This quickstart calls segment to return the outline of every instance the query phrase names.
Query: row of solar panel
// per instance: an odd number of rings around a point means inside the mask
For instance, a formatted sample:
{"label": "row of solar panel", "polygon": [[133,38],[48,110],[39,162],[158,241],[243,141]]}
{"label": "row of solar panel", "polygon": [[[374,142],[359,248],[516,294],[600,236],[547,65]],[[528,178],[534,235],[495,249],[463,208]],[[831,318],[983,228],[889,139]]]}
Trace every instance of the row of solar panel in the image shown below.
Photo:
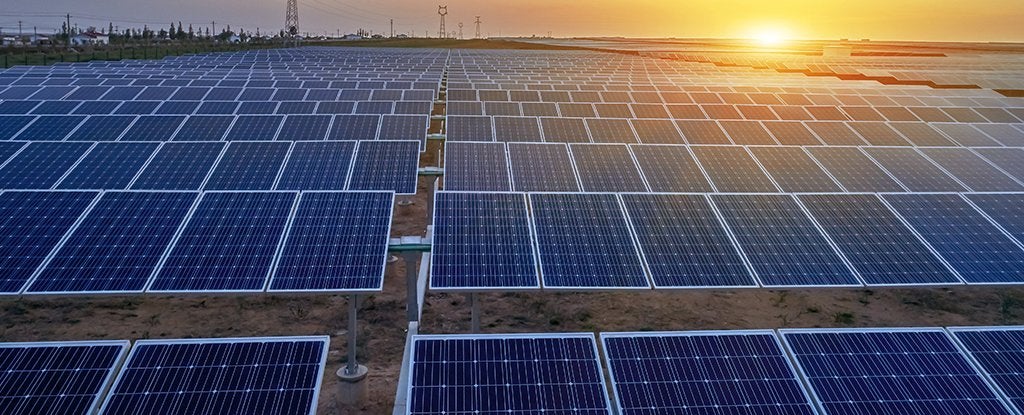
{"label": "row of solar panel", "polygon": [[0,343],[0,411],[7,415],[166,414],[252,414],[315,415],[329,346],[329,336],[313,337],[277,337],[221,339],[139,340],[132,346],[128,340],[19,343]]}
{"label": "row of solar panel", "polygon": [[223,141],[250,141],[381,140],[387,141],[416,140],[424,149],[430,120],[428,115],[192,115],[160,115],[138,116],[106,115],[81,116],[77,115],[45,115],[41,116],[0,116],[0,140],[37,141]]}
{"label": "row of solar panel", "polygon": [[12,100],[0,102],[0,115],[89,115],[122,114],[142,115],[157,114],[169,115],[268,114],[370,114],[429,115],[434,107],[431,101],[281,101],[114,101],[25,101]]}
{"label": "row of solar panel", "polygon": [[0,261],[0,295],[31,294],[83,294],[163,292],[352,292],[381,290],[394,196],[391,192],[174,192],[3,191],[0,196],[0,248],[4,254]]}
{"label": "row of solar panel", "polygon": [[413,141],[343,141],[247,142],[226,143],[169,142],[165,143],[133,142],[0,142],[0,177],[0,189],[40,190],[47,189],[88,190],[338,190],[393,191],[400,194],[416,193],[420,143]]}
{"label": "row of solar panel", "polygon": [[[412,370],[407,387],[408,414],[449,414],[550,413],[555,414],[806,415],[852,415],[1019,414],[1024,408],[1020,385],[1024,382],[1024,327],[962,327],[958,328],[860,329],[805,329],[623,333],[601,333],[602,358],[593,334],[503,335],[422,335],[412,337]],[[614,400],[609,399],[604,370],[608,372]]]}
{"label": "row of solar panel", "polygon": [[619,144],[504,143],[447,142],[445,148],[445,190],[461,191],[580,192],[814,193],[827,192],[1024,192],[1024,149],[1019,148],[895,147],[706,146]]}
{"label": "row of solar panel", "polygon": [[443,71],[443,65],[431,65],[427,66],[397,62],[388,67],[331,65],[252,65],[238,64],[222,65],[200,62],[189,64],[159,62],[151,66],[113,67],[51,66],[47,67],[34,67],[30,70],[16,70],[22,68],[16,66],[0,73],[0,86],[48,86],[71,85],[93,86],[98,85],[118,86],[131,85],[151,86],[157,85],[212,87],[308,87],[342,89],[394,89],[438,89]]}
{"label": "row of solar panel", "polygon": [[800,195],[541,193],[483,193],[439,192],[435,202],[430,288],[439,291],[481,291],[531,289],[579,290],[600,289],[666,289],[741,287],[900,286],[1024,283],[1024,194],[804,194]]}
{"label": "row of solar panel", "polygon": [[961,146],[972,147],[1001,146],[1024,147],[1024,124],[891,122],[707,120],[533,117],[504,116],[448,116],[445,131],[447,141],[558,142],[629,143],[662,144],[818,145],[937,146]]}
{"label": "row of solar panel", "polygon": [[0,87],[0,100],[64,100],[81,101],[104,100],[130,101],[134,100],[147,101],[173,100],[178,101],[375,101],[433,101],[436,95],[434,90],[429,88],[373,89],[305,88],[217,87],[133,86],[13,86],[4,89]]}

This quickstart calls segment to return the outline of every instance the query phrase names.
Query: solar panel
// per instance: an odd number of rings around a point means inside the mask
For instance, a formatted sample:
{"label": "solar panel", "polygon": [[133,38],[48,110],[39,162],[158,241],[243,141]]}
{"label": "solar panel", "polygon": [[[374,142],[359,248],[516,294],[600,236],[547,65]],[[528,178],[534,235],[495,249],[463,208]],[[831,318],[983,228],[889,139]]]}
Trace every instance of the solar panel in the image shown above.
{"label": "solar panel", "polygon": [[436,194],[434,213],[430,287],[434,290],[507,289],[535,289],[540,287],[525,195],[518,193],[481,193],[441,192]]}
{"label": "solar panel", "polygon": [[911,191],[918,192],[954,192],[965,191],[964,187],[958,183],[912,148],[874,148],[868,147],[863,149],[867,153]]}
{"label": "solar panel", "polygon": [[589,119],[585,120],[594,143],[637,143],[638,140],[628,120],[622,119],[609,119],[603,118],[601,119]]}
{"label": "solar panel", "polygon": [[571,144],[570,150],[584,191],[597,192],[647,192],[647,186],[637,168],[627,147],[620,144]]}
{"label": "solar panel", "polygon": [[54,115],[47,115],[43,116],[39,116],[34,122],[23,129],[15,138],[16,140],[33,141],[61,141],[73,131],[87,118],[83,116]]}
{"label": "solar panel", "polygon": [[78,225],[30,284],[26,293],[83,293],[142,292],[150,276],[197,197],[196,193],[162,192],[158,193],[136,192],[106,192]]}
{"label": "solar panel", "polygon": [[778,144],[771,135],[759,122],[753,121],[732,121],[724,120],[719,123],[730,137],[733,142],[740,145],[776,145]]}
{"label": "solar panel", "polygon": [[907,146],[911,145],[886,123],[882,122],[852,122],[847,124],[859,134],[869,144],[875,146]]}
{"label": "solar panel", "polygon": [[1024,242],[1024,195],[1020,194],[970,194],[964,196],[969,200],[1004,229],[1019,242]]}
{"label": "solar panel", "polygon": [[344,190],[356,144],[352,142],[339,142],[329,141],[319,142],[301,141],[295,143],[282,172],[276,190]]}
{"label": "solar panel", "polygon": [[591,142],[586,126],[583,119],[575,118],[539,118],[545,142],[578,143],[586,143]]}
{"label": "solar panel", "polygon": [[277,115],[243,115],[239,116],[228,132],[225,139],[228,141],[242,141],[246,140],[265,141],[269,141],[274,140],[285,117]]}
{"label": "solar panel", "polygon": [[713,195],[712,200],[736,239],[737,243],[763,286],[854,286],[860,283],[818,228],[790,195]]}
{"label": "solar panel", "polygon": [[949,331],[968,355],[977,365],[983,374],[997,390],[1018,412],[1024,409],[1024,398],[1021,394],[1023,378],[1021,373],[1019,362],[1024,359],[1022,355],[1024,348],[1024,330],[1020,327],[950,327]]}
{"label": "solar panel", "polygon": [[757,163],[743,147],[733,146],[694,146],[692,149],[697,159],[719,192],[742,193],[763,193],[778,192],[776,186]]}
{"label": "solar panel", "polygon": [[94,143],[72,142],[65,143],[49,142],[34,142],[28,144],[24,149],[0,168],[0,188],[7,189],[49,189],[61,179],[72,166],[92,147]]}
{"label": "solar panel", "polygon": [[102,142],[97,144],[77,164],[55,187],[61,189],[125,189],[146,163],[159,145],[155,143]]}
{"label": "solar panel", "polygon": [[838,192],[843,191],[830,176],[806,153],[800,147],[749,147],[750,151],[768,172],[783,191],[788,192]]}
{"label": "solar panel", "polygon": [[231,142],[207,180],[205,190],[268,190],[272,189],[291,146],[289,142]]}
{"label": "solar panel", "polygon": [[278,140],[290,141],[303,140],[323,140],[329,131],[332,120],[332,116],[328,115],[290,115],[286,119],[277,136]]}
{"label": "solar panel", "polygon": [[381,117],[377,115],[337,115],[334,119],[331,129],[328,135],[328,140],[376,140],[380,126]]}
{"label": "solar panel", "polygon": [[132,123],[136,117],[130,116],[91,116],[73,133],[67,139],[71,141],[112,141],[117,139]]}
{"label": "solar panel", "polygon": [[1009,124],[974,124],[975,127],[1003,145],[1010,147],[1020,147],[1024,146],[1024,131],[1014,128]]}
{"label": "solar panel", "polygon": [[961,284],[960,280],[897,216],[874,195],[856,194],[838,194],[834,195],[799,195],[800,200],[849,261],[853,267],[868,285],[902,285]]}
{"label": "solar panel", "polygon": [[944,136],[937,130],[931,127],[929,124],[921,122],[900,122],[888,124],[900,133],[916,146],[954,146],[957,145]]}
{"label": "solar panel", "polygon": [[610,406],[593,334],[568,334],[532,335],[414,336],[412,341],[411,372],[408,388],[409,405],[407,414],[536,413],[598,415],[610,414]]}
{"label": "solar panel", "polygon": [[981,157],[965,148],[921,148],[922,153],[974,191],[981,192],[1014,191],[1023,191],[1024,187],[1012,178],[1008,176]]}
{"label": "solar panel", "polygon": [[560,289],[636,288],[651,288],[618,199],[613,194],[530,194],[530,201],[537,241],[542,280],[545,287]]}
{"label": "solar panel", "polygon": [[739,253],[730,239],[724,226],[705,197],[700,195],[638,194],[626,194],[621,196],[630,222],[635,231],[642,255],[651,274],[655,288],[734,287],[744,287],[757,286]]}
{"label": "solar panel", "polygon": [[780,330],[783,340],[789,349],[814,398],[829,415],[861,414],[903,414],[908,415],[955,414],[1011,414],[1005,405],[942,329],[882,329],[852,330],[821,329],[817,330]]}
{"label": "solar panel", "polygon": [[772,121],[762,123],[780,144],[785,145],[799,145],[803,146],[810,145],[820,145],[822,144],[815,136],[811,130],[806,127],[803,123],[792,121]]}
{"label": "solar panel", "polygon": [[701,169],[694,160],[686,146],[678,145],[631,145],[630,149],[651,191],[656,192],[712,192],[713,189]]}
{"label": "solar panel", "polygon": [[429,116],[423,115],[384,115],[381,120],[380,131],[377,140],[394,140],[398,141],[411,140],[415,140],[419,142],[422,150],[426,148],[426,136],[430,121]]}
{"label": "solar panel", "polygon": [[328,336],[312,337],[285,337],[169,340],[138,340],[101,407],[101,413],[106,415],[152,413],[174,414],[207,413],[229,413],[311,415],[316,412],[321,380],[323,378],[329,342]]}
{"label": "solar panel", "polygon": [[94,413],[102,395],[112,380],[114,373],[123,361],[129,347],[129,341],[79,341],[75,342],[6,343],[0,343],[0,406],[5,414],[15,415],[24,414],[89,414]]}
{"label": "solar panel", "polygon": [[962,146],[969,147],[998,147],[1000,144],[986,135],[981,131],[969,124],[930,124],[935,128],[951,138],[957,143]]}
{"label": "solar panel", "polygon": [[633,119],[629,121],[633,128],[640,143],[647,144],[686,144],[672,120]]}
{"label": "solar panel", "polygon": [[181,124],[185,121],[186,117],[180,116],[143,116],[138,118],[134,124],[123,134],[121,140],[126,141],[169,141]]}
{"label": "solar panel", "polygon": [[859,146],[867,144],[858,135],[855,131],[850,128],[846,123],[840,122],[807,122],[805,125],[815,133],[825,145],[838,146]]}
{"label": "solar panel", "polygon": [[200,104],[200,101],[164,101],[154,113],[156,114],[171,115],[189,115],[195,113]]}
{"label": "solar panel", "polygon": [[507,160],[506,148],[504,143],[475,142],[445,142],[445,171],[444,186],[445,190],[464,191],[511,191],[509,167]]}
{"label": "solar panel", "polygon": [[126,101],[119,106],[115,112],[117,114],[144,115],[152,114],[161,103],[157,101]]}
{"label": "solar panel", "polygon": [[130,186],[132,189],[153,190],[199,190],[211,169],[220,156],[225,144],[217,142],[200,142],[196,143],[174,142],[169,142],[163,144]]}
{"label": "solar panel", "polygon": [[13,137],[17,134],[27,125],[33,121],[36,117],[28,116],[0,116],[0,140],[7,140]]}
{"label": "solar panel", "polygon": [[148,288],[149,291],[180,292],[222,292],[263,291],[270,270],[297,194],[288,192],[208,192],[203,194],[198,205],[182,229]]}
{"label": "solar panel", "polygon": [[479,142],[486,141],[494,141],[495,134],[491,124],[491,117],[487,116],[448,116],[446,122],[446,142],[471,141]]}
{"label": "solar panel", "polygon": [[1019,181],[1024,182],[1024,149],[1014,148],[979,148],[973,150],[979,154],[1002,171],[1011,176]]}
{"label": "solar panel", "polygon": [[415,194],[417,189],[419,158],[420,143],[415,141],[362,141],[358,144],[348,186],[348,190],[383,191],[393,191],[401,195],[408,195]]}
{"label": "solar panel", "polygon": [[363,291],[378,291],[382,290],[394,196],[391,192],[305,192],[300,197],[297,209],[289,227],[276,267],[270,282],[269,291],[331,291],[340,292]]}
{"label": "solar panel", "polygon": [[184,123],[174,136],[173,141],[220,141],[234,121],[234,116],[190,116]]}
{"label": "solar panel", "polygon": [[851,147],[810,147],[806,149],[848,192],[902,192],[907,190],[857,148]]}
{"label": "solar panel", "polygon": [[973,284],[1019,282],[1024,281],[1024,250],[957,194],[915,194],[911,195],[884,195],[885,199],[959,274],[967,282]]}
{"label": "solar panel", "polygon": [[543,141],[540,129],[539,120],[533,117],[507,117],[499,116],[493,118],[495,137],[496,141],[509,142],[539,142]]}
{"label": "solar panel", "polygon": [[771,330],[751,331],[633,333],[602,333],[601,337],[616,399],[621,413],[633,414],[648,413],[670,413],[684,415],[724,414],[747,415],[816,415],[816,410],[780,343]]}
{"label": "solar panel", "polygon": [[514,143],[508,143],[507,147],[510,167],[512,174],[513,190],[520,191],[542,192],[547,191],[581,191],[566,144]]}

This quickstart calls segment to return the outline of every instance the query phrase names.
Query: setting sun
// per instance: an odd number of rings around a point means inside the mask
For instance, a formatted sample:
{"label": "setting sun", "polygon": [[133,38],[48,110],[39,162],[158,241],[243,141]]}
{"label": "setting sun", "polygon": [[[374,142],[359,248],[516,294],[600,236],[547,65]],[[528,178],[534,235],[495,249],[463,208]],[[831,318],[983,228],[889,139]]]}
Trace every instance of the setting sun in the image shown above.
{"label": "setting sun", "polygon": [[758,44],[762,46],[778,46],[786,41],[786,36],[781,30],[775,29],[763,29],[753,33],[751,39]]}

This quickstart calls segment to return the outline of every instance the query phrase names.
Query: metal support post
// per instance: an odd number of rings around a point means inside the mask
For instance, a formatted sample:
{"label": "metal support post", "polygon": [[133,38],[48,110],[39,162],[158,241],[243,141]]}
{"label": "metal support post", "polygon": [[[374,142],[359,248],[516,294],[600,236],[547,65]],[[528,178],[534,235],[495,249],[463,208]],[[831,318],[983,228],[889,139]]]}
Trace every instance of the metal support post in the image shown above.
{"label": "metal support post", "polygon": [[471,331],[474,335],[480,333],[480,308],[478,298],[478,294],[474,292],[469,294],[471,306]]}
{"label": "metal support post", "polygon": [[339,385],[338,403],[344,407],[359,407],[365,399],[368,389],[366,379],[368,372],[368,368],[357,363],[357,315],[359,303],[357,294],[348,297],[348,327],[347,336],[348,360],[345,366],[339,369],[336,374],[340,380]]}
{"label": "metal support post", "polygon": [[405,261],[407,284],[407,321],[412,322],[419,321],[419,315],[418,290],[417,286],[418,276],[419,261],[422,255],[422,252],[406,251],[401,254]]}

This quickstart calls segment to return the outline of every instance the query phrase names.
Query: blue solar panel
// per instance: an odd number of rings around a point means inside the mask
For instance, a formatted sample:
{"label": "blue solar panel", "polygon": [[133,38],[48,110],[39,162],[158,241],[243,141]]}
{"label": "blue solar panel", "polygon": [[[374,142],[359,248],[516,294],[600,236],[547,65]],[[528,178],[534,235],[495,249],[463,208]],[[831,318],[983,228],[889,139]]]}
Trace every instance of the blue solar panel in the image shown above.
{"label": "blue solar panel", "polygon": [[238,117],[231,129],[227,134],[226,140],[231,141],[241,141],[246,140],[269,141],[274,140],[281,125],[284,120],[284,116],[266,115],[244,115]]}
{"label": "blue solar panel", "polygon": [[646,185],[627,147],[620,144],[574,144],[569,147],[584,191],[593,192],[644,192],[648,190]]}
{"label": "blue solar panel", "polygon": [[291,143],[281,142],[231,142],[206,183],[205,190],[271,190],[288,153]]}
{"label": "blue solar panel", "polygon": [[131,116],[91,116],[73,133],[67,139],[71,141],[111,141],[115,140],[131,125],[135,118]]}
{"label": "blue solar panel", "polygon": [[963,327],[961,328],[949,328],[949,331],[977,364],[982,372],[1018,412],[1024,410],[1024,374],[1021,370],[1021,363],[1024,359],[1024,327]]}
{"label": "blue solar panel", "polygon": [[213,115],[222,115],[233,114],[241,103],[233,101],[204,101],[195,112],[196,114]]}
{"label": "blue solar panel", "polygon": [[326,115],[292,115],[287,117],[278,134],[277,139],[286,141],[309,140],[323,140],[330,129],[331,121],[332,116]]}
{"label": "blue solar panel", "polygon": [[61,179],[65,174],[93,145],[92,143],[72,142],[67,143],[45,142],[29,143],[27,147],[6,163],[0,170],[0,188],[7,189],[49,189]]}
{"label": "blue solar panel", "polygon": [[545,287],[554,288],[590,289],[597,288],[651,288],[617,197],[612,194],[532,194],[530,199],[537,240],[542,280]]}
{"label": "blue solar panel", "polygon": [[618,407],[623,414],[644,414],[667,413],[683,415],[813,415],[817,412],[781,345],[772,330],[758,331],[682,332],[648,333],[602,333],[601,337]]}
{"label": "blue solar panel", "polygon": [[21,149],[27,145],[27,143],[19,142],[4,142],[0,141],[0,167],[4,163]]}
{"label": "blue solar panel", "polygon": [[848,192],[902,192],[906,189],[856,147],[809,147],[808,150],[811,154]]}
{"label": "blue solar panel", "polygon": [[329,337],[316,337],[288,337],[169,340],[141,340],[136,343],[102,406],[101,412],[106,415],[159,413],[164,414],[268,414],[315,415],[329,344]]}
{"label": "blue solar panel", "polygon": [[961,280],[909,229],[901,222],[897,216],[874,195],[854,194],[839,195],[799,195],[800,200],[835,243],[864,281],[869,285],[961,284]]}
{"label": "blue solar panel", "polygon": [[446,190],[461,191],[511,191],[510,176],[504,143],[450,142],[445,143],[445,165],[444,186]]}
{"label": "blue solar panel", "polygon": [[796,147],[748,147],[751,152],[765,169],[785,192],[838,192],[843,191],[828,174],[807,155],[802,148]]}
{"label": "blue solar panel", "polygon": [[1011,414],[1004,404],[942,329],[824,330],[780,330],[784,341],[791,352],[815,399],[828,415],[894,414],[907,415],[962,414]]}
{"label": "blue solar panel", "polygon": [[28,114],[36,107],[40,104],[40,101],[9,100],[8,100],[0,102],[0,114],[9,115],[21,115]]}
{"label": "blue solar panel", "polygon": [[120,114],[145,115],[153,113],[161,103],[157,101],[126,101],[119,106],[115,113]]}
{"label": "blue solar panel", "polygon": [[1022,186],[1016,181],[970,150],[965,148],[922,148],[921,152],[971,189],[978,192],[989,192],[1002,191],[1011,192],[1024,190],[1024,186]]}
{"label": "blue solar panel", "polygon": [[399,194],[415,194],[417,189],[419,158],[419,143],[412,141],[361,141],[358,145],[348,186],[348,190],[393,191]]}
{"label": "blue solar panel", "polygon": [[884,197],[893,207],[958,273],[968,284],[1024,282],[1024,250],[961,197],[953,194],[911,194],[907,195],[885,195]]}
{"label": "blue solar panel", "polygon": [[539,414],[610,415],[610,405],[593,334],[554,334],[547,335],[431,336],[414,336],[413,341],[411,377],[408,386],[409,414]]}
{"label": "blue solar panel", "polygon": [[694,160],[686,146],[678,145],[632,145],[630,148],[652,192],[713,192],[711,186],[701,170]]}
{"label": "blue solar panel", "polygon": [[431,289],[451,290],[480,288],[495,289],[535,289],[540,287],[525,194],[516,193],[459,193],[444,192],[435,194],[434,220],[430,285]]}
{"label": "blue solar panel", "polygon": [[274,114],[278,104],[277,102],[258,102],[249,101],[247,102],[242,102],[237,110],[237,114],[261,114],[265,115]]}
{"label": "blue solar panel", "polygon": [[131,185],[131,189],[154,190],[199,190],[226,144],[217,142],[188,143],[180,142],[164,143]]}
{"label": "blue solar panel", "polygon": [[957,192],[964,191],[966,189],[912,148],[874,148],[868,147],[863,150],[867,153],[911,191],[918,192]]}
{"label": "blue solar panel", "polygon": [[12,192],[8,191],[0,194],[0,250],[3,254],[0,258],[0,294],[17,294],[39,266],[95,198],[96,193],[90,192]]}
{"label": "blue solar panel", "polygon": [[143,116],[138,118],[134,124],[125,132],[121,139],[125,141],[169,141],[181,124],[185,121],[186,117],[182,116]]}
{"label": "blue solar panel", "polygon": [[571,157],[565,144],[517,143],[508,143],[507,148],[513,183],[513,190],[531,192],[577,192],[581,190],[580,186],[577,180]]}
{"label": "blue solar panel", "polygon": [[692,148],[697,159],[704,169],[719,192],[743,192],[747,193],[778,192],[777,188],[757,163],[743,147],[735,146],[697,146]]}
{"label": "blue solar panel", "polygon": [[277,114],[294,114],[298,115],[307,114],[314,114],[317,104],[315,101],[287,101],[279,103],[277,110]]}
{"label": "blue solar panel", "polygon": [[56,188],[65,189],[125,189],[143,167],[158,146],[158,143],[128,143],[122,142],[114,143],[104,142],[98,144],[57,184]]}
{"label": "blue solar panel", "polygon": [[328,135],[328,140],[373,140],[377,137],[380,126],[381,117],[376,115],[337,115],[334,119],[331,129]]}
{"label": "blue solar panel", "polygon": [[80,101],[43,101],[40,105],[31,111],[31,114],[40,115],[64,115],[72,113],[81,103]]}
{"label": "blue solar panel", "polygon": [[234,120],[234,116],[191,116],[185,122],[175,135],[173,141],[218,141],[222,139]]}
{"label": "blue solar panel", "polygon": [[763,286],[838,286],[861,285],[856,277],[814,223],[790,195],[713,195],[712,199]]}
{"label": "blue solar panel", "polygon": [[156,109],[155,114],[172,115],[188,115],[193,114],[200,105],[200,101],[165,101]]}
{"label": "blue solar panel", "polygon": [[394,196],[391,192],[304,192],[300,198],[296,212],[290,226],[274,273],[270,282],[269,291],[378,291],[382,290]]}
{"label": "blue solar panel", "polygon": [[422,148],[425,148],[427,131],[429,126],[429,116],[423,115],[383,115],[381,122],[380,132],[378,138],[380,140],[415,140],[419,142]]}
{"label": "blue solar panel", "polygon": [[277,190],[344,190],[356,144],[352,142],[315,142],[301,141],[295,143],[277,185]]}
{"label": "blue solar panel", "polygon": [[966,196],[969,200],[977,206],[1018,241],[1024,243],[1024,194],[971,194]]}
{"label": "blue solar panel", "polygon": [[622,198],[629,219],[636,233],[642,254],[650,272],[656,288],[713,287],[733,287],[757,285],[706,197],[699,195],[638,194],[623,194]]}
{"label": "blue solar panel", "polygon": [[296,193],[276,192],[240,192],[220,193],[208,192],[203,195],[199,204],[184,227],[150,286],[149,291],[201,292],[206,291],[259,291],[263,290],[296,197]]}
{"label": "blue solar panel", "polygon": [[72,112],[73,114],[88,115],[104,115],[111,114],[123,103],[120,101],[85,101]]}
{"label": "blue solar panel", "polygon": [[101,397],[113,379],[114,373],[124,359],[129,347],[129,341],[81,341],[75,342],[17,343],[0,343],[0,407],[6,415],[46,414],[51,415],[69,414],[91,414],[95,412]]}
{"label": "blue solar panel", "polygon": [[26,126],[33,121],[36,117],[28,116],[2,116],[0,119],[0,140],[7,140],[13,137],[18,133]]}
{"label": "blue solar panel", "polygon": [[40,116],[34,122],[23,129],[15,138],[16,140],[35,141],[61,141],[73,131],[87,117],[83,116],[74,116],[62,115],[60,116]]}
{"label": "blue solar panel", "polygon": [[98,201],[29,286],[27,292],[33,293],[102,292],[141,292],[196,198],[197,193],[171,192],[106,192]]}

